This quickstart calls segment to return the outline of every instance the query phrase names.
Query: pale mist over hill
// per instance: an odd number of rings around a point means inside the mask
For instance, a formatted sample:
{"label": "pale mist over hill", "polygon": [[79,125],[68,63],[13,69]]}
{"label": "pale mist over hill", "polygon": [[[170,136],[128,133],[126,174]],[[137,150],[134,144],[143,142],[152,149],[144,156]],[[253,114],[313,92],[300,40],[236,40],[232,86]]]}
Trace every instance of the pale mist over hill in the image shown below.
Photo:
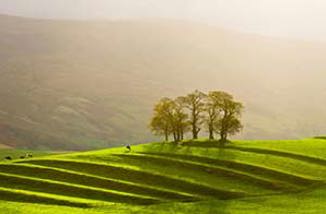
{"label": "pale mist over hill", "polygon": [[239,137],[254,139],[270,139],[307,137],[326,133],[326,64],[325,59],[326,47],[324,43],[259,36],[189,21],[176,21],[164,19],[148,19],[105,21],[85,21],[45,20],[0,16],[0,144],[21,148],[82,149],[120,145],[127,142],[138,143],[155,139],[149,132],[147,128],[153,104],[163,96],[178,96],[195,89],[206,91],[211,90],[225,90],[232,93],[245,104],[244,121],[245,128]]}

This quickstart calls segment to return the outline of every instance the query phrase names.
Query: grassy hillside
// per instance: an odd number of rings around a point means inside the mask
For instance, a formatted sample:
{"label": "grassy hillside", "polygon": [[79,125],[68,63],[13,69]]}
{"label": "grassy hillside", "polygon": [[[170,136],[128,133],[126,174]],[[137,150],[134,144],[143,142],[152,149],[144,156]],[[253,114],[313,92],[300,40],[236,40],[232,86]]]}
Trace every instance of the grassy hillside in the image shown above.
{"label": "grassy hillside", "polygon": [[52,154],[56,154],[52,152],[39,151],[31,150],[20,150],[9,148],[1,148],[0,146],[0,162],[5,160],[3,159],[8,156],[12,158],[13,160],[17,159],[21,159],[19,158],[22,157],[26,156],[26,154],[30,154],[34,157],[39,157],[48,155]]}
{"label": "grassy hillside", "polygon": [[324,82],[326,65],[324,59],[326,48],[324,44],[282,40],[238,33],[214,27],[191,23],[165,20],[114,21],[110,22],[37,20],[5,16],[0,16],[0,144],[4,144],[17,148],[72,150],[92,148],[103,148],[128,142],[137,143],[154,140],[148,132],[147,125],[153,103],[163,96],[176,96],[195,89],[206,90],[216,89],[229,91],[246,104],[245,129],[242,137],[251,139],[272,138],[280,139],[319,135],[325,128],[325,87]]}
{"label": "grassy hillside", "polygon": [[133,146],[131,153],[124,148],[117,148],[95,151],[65,154],[39,157],[25,160],[3,161],[0,165],[0,179],[5,182],[0,183],[0,210],[7,213],[18,213],[22,211],[39,214],[44,213],[155,213],[309,213],[324,213],[326,206],[326,158],[325,153],[326,141],[317,139],[306,139],[304,140],[278,141],[236,141],[223,148],[219,148],[216,142],[200,141],[188,141],[181,144],[167,143],[156,143]]}

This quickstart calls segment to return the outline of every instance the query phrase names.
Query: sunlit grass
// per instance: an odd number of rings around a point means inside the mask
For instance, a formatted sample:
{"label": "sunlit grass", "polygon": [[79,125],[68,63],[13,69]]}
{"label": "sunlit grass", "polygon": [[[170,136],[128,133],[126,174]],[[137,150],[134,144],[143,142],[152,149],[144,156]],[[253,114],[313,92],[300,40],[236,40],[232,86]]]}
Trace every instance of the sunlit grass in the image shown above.
{"label": "sunlit grass", "polygon": [[[325,154],[326,140],[310,139],[286,141],[235,141],[222,148],[217,142],[203,139],[195,141],[187,141],[179,144],[171,143],[155,143],[132,146],[131,153],[125,148],[117,148],[95,151],[50,155],[34,153],[36,157],[29,159],[17,159],[13,161],[3,161],[0,165],[0,187],[0,211],[10,214],[24,212],[39,214],[48,213],[90,214],[109,213],[234,213],[323,213],[325,208],[326,190],[324,185],[326,178]],[[11,151],[13,155],[19,155],[22,151]],[[11,153],[5,150],[6,155]]]}

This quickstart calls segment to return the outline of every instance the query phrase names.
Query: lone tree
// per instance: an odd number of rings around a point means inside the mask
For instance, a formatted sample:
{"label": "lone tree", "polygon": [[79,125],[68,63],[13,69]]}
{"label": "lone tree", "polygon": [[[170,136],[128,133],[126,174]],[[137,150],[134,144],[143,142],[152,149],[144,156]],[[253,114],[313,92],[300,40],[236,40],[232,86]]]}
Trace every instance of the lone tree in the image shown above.
{"label": "lone tree", "polygon": [[234,101],[234,100],[233,96],[225,92],[218,92],[220,93],[216,93],[216,102],[220,115],[214,126],[215,131],[220,135],[220,143],[225,144],[229,135],[233,135],[239,132],[243,127],[241,123],[240,118],[243,108],[243,107],[242,103]]}
{"label": "lone tree", "polygon": [[152,132],[156,135],[164,135],[165,139],[165,141],[169,141],[169,136],[173,131],[173,107],[174,103],[172,99],[167,98],[163,98],[155,105],[154,110],[154,115],[150,123],[150,127]]}
{"label": "lone tree", "polygon": [[181,99],[184,106],[186,108],[190,111],[190,118],[189,122],[190,122],[193,139],[198,139],[198,133],[199,133],[201,129],[200,127],[203,121],[203,117],[202,113],[203,113],[205,109],[205,105],[204,100],[206,96],[205,94],[197,90],[192,93],[188,94],[187,96],[179,98]]}
{"label": "lone tree", "polygon": [[219,107],[220,100],[221,94],[222,92],[217,91],[213,91],[208,93],[205,104],[205,108],[206,116],[204,120],[209,134],[209,139],[212,140],[215,138],[214,136],[216,125],[218,122],[220,115],[221,111]]}
{"label": "lone tree", "polygon": [[184,134],[189,130],[188,115],[184,112],[181,100],[179,99],[174,100],[167,98],[163,98],[155,105],[154,110],[154,115],[150,123],[150,127],[153,133],[157,135],[165,135],[165,141],[169,141],[169,135],[172,134],[175,142],[180,141],[184,139]]}
{"label": "lone tree", "polygon": [[184,135],[188,130],[189,132],[189,124],[188,120],[189,116],[184,112],[182,98],[178,97],[174,102],[173,111],[173,125],[174,141],[176,142],[181,141],[184,139]]}

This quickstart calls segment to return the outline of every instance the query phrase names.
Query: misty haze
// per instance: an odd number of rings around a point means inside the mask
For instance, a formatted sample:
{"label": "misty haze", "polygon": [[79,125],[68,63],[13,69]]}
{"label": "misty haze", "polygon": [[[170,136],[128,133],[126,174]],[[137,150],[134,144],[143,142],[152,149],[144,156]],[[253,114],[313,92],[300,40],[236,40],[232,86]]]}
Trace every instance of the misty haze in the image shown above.
{"label": "misty haze", "polygon": [[280,1],[254,0],[249,1],[233,0],[178,1],[82,0],[51,1],[45,0],[0,0],[0,213],[123,213],[322,213],[326,207],[326,107],[326,26],[326,3],[319,0]]}

